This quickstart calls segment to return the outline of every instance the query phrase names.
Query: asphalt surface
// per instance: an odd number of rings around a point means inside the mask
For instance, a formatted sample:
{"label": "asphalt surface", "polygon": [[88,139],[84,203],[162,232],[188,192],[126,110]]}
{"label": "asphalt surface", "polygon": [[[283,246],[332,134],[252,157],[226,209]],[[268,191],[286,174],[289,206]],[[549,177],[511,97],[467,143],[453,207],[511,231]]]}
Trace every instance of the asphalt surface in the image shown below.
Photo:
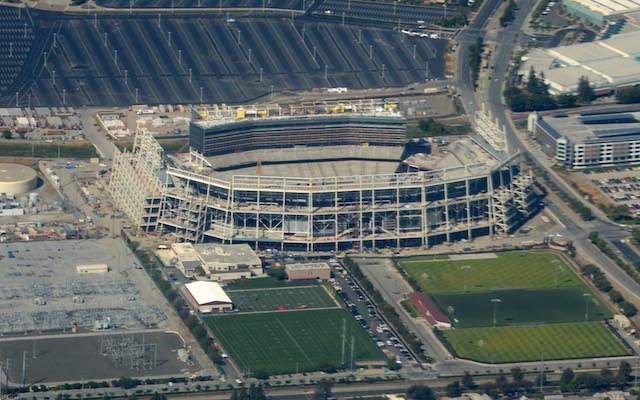
{"label": "asphalt surface", "polygon": [[448,6],[446,10],[442,6],[431,7],[427,7],[407,5],[395,5],[391,3],[351,0],[318,0],[309,10],[309,12],[319,15],[353,19],[384,22],[404,25],[408,24],[412,26],[417,25],[432,24],[444,17],[450,17],[460,14],[466,14],[466,9],[458,6]]}
{"label": "asphalt surface", "polygon": [[[24,44],[7,35],[0,37],[0,49],[6,50],[15,45],[16,60],[0,65],[0,80],[6,71],[7,89],[0,91],[1,104],[16,103],[16,91],[19,105],[112,106],[127,106],[131,104],[196,103],[247,103],[272,92],[330,87],[345,87],[354,90],[376,87],[398,87],[444,76],[444,56],[447,40],[412,37],[398,33],[391,27],[344,24],[338,21],[303,16],[291,21],[290,16],[237,16],[228,20],[216,13],[207,15],[150,14],[144,15],[79,15],[52,14],[30,10],[34,23],[35,38],[31,44]],[[11,10],[6,23],[24,25],[13,9],[0,7],[2,11]],[[17,59],[18,49],[24,52],[30,49],[26,58]]]}
{"label": "asphalt surface", "polygon": [[96,4],[103,7],[114,8],[163,8],[167,9],[172,8],[224,8],[267,8],[301,10],[304,3],[311,3],[311,0],[307,2],[304,0],[97,0]]}

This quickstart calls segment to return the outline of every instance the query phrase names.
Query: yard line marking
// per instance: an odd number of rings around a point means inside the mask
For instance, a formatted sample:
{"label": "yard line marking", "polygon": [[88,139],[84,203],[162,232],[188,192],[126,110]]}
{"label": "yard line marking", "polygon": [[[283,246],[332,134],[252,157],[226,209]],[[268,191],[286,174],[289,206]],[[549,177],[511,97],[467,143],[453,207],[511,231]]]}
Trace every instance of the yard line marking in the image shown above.
{"label": "yard line marking", "polygon": [[295,339],[290,333],[289,331],[284,325],[278,318],[276,315],[275,321],[276,320],[283,330],[302,354],[310,365],[314,365],[312,361],[307,355],[302,348]]}

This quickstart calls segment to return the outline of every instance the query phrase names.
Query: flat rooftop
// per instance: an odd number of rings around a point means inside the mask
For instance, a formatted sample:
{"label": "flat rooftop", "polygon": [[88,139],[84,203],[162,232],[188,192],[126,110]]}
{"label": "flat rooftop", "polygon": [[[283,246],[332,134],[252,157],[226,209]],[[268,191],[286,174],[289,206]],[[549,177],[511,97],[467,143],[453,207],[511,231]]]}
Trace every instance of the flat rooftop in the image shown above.
{"label": "flat rooftop", "polygon": [[574,2],[583,6],[590,10],[595,11],[605,16],[640,10],[640,0],[573,0]]}
{"label": "flat rooftop", "polygon": [[287,270],[307,270],[326,269],[330,269],[330,266],[325,262],[308,262],[310,263],[305,263],[287,264],[286,267]]}
{"label": "flat rooftop", "polygon": [[542,119],[548,126],[552,130],[552,134],[565,137],[577,144],[584,143],[609,142],[640,140],[640,112],[622,112],[608,114],[583,116],[579,115],[574,115],[563,117],[546,116]]}
{"label": "flat rooftop", "polygon": [[193,244],[201,260],[205,263],[217,263],[227,265],[261,265],[261,260],[251,248],[248,244],[238,244],[224,245],[212,243],[205,243],[201,244]]}

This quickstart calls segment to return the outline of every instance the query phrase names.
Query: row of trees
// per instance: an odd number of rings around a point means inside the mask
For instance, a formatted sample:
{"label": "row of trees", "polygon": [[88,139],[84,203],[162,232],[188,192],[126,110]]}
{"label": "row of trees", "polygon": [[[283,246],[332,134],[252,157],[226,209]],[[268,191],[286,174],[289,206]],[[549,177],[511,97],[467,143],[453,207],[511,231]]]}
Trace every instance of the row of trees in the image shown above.
{"label": "row of trees", "polygon": [[616,94],[616,101],[621,104],[640,103],[640,85],[635,87],[627,88],[618,90]]}
{"label": "row of trees", "polygon": [[526,84],[522,87],[509,85],[505,88],[504,95],[507,103],[513,111],[519,112],[526,111],[535,111],[550,110],[560,108],[572,108],[580,104],[589,104],[596,98],[594,90],[587,77],[579,77],[577,91],[576,95],[568,94],[553,95],[549,93],[549,85],[545,83],[544,77],[544,73],[537,75],[533,66],[528,74]]}
{"label": "row of trees", "polygon": [[[496,377],[494,382],[487,382],[476,386],[472,376],[467,373],[459,380],[448,384],[445,391],[447,397],[459,397],[465,392],[478,390],[495,398],[501,395],[511,397],[534,392],[539,384],[546,386],[553,385],[563,392],[577,392],[581,390],[587,390],[593,392],[627,387],[633,378],[631,365],[625,361],[621,361],[617,374],[606,368],[597,373],[583,373],[577,374],[570,368],[564,369],[559,382],[549,382],[545,373],[536,372],[535,381],[526,379],[525,371],[518,367],[512,368],[509,376],[502,372]],[[426,385],[417,384],[409,387],[405,393],[410,400],[434,400],[438,398],[435,392]]]}
{"label": "row of trees", "polygon": [[169,281],[165,280],[156,260],[148,253],[137,248],[137,244],[133,243],[130,246],[151,278],[170,304],[176,311],[187,327],[210,359],[215,363],[222,366],[225,362],[219,349],[214,346],[209,336],[206,328],[201,324],[199,319],[195,315],[191,315],[191,309],[183,298],[173,287]]}
{"label": "row of trees", "polygon": [[482,59],[482,55],[484,50],[484,45],[482,37],[477,37],[475,43],[471,44],[469,48],[469,58],[470,56],[469,64],[471,80],[472,85],[475,89],[479,76]]}
{"label": "row of trees", "polygon": [[592,264],[588,264],[581,267],[581,271],[582,275],[588,278],[598,290],[604,293],[607,293],[612,302],[616,303],[618,308],[623,311],[624,316],[631,317],[637,314],[638,310],[633,304],[625,300],[621,293],[613,289],[611,284],[602,271],[596,266]]}
{"label": "row of trees", "polygon": [[515,13],[517,9],[517,8],[516,4],[514,0],[509,0],[507,5],[504,10],[502,15],[499,20],[501,27],[505,27],[515,19]]}

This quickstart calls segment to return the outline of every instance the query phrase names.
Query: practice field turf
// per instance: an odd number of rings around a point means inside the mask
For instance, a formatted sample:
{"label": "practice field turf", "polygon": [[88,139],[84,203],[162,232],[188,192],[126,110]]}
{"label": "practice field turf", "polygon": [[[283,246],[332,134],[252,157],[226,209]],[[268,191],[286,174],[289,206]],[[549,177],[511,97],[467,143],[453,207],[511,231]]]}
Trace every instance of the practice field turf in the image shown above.
{"label": "practice field turf", "polygon": [[298,308],[322,308],[339,307],[322,286],[300,286],[302,287],[258,289],[234,291],[228,291],[227,293],[233,301],[234,305],[239,308],[241,312],[272,311],[276,311],[280,305],[286,310],[290,310]]}
{"label": "practice field turf", "polygon": [[[533,290],[523,289],[461,294],[441,294],[433,296],[441,310],[447,314],[457,328],[484,327],[492,326],[494,306],[491,300],[496,299],[500,300],[496,308],[496,318],[497,326],[571,322],[583,322],[588,309],[588,320],[593,321],[601,321],[611,317],[611,313],[600,302],[586,287],[566,287],[554,289],[537,289]],[[591,297],[583,296],[587,292]]]}
{"label": "practice field turf", "polygon": [[316,310],[230,315],[206,318],[207,323],[241,370],[250,370],[252,375],[275,374],[310,371],[340,366],[342,362],[342,334],[343,320],[346,324],[346,338],[344,358],[346,365],[350,363],[351,342],[354,337],[354,361],[384,360],[384,355],[364,330],[358,325],[350,314],[345,309],[330,309],[328,310]]}
{"label": "practice field turf", "polygon": [[[575,274],[556,254],[536,252],[504,252],[496,254],[498,258],[463,260],[441,260],[430,258],[415,257],[399,260],[400,264],[410,276],[414,278],[425,291],[431,294],[444,293],[465,293],[465,284],[468,292],[483,292],[496,289],[517,288],[542,288],[576,286],[583,285]],[[558,267],[553,263],[554,259],[560,261]],[[471,266],[463,270],[462,266]]]}
{"label": "practice field turf", "polygon": [[617,356],[621,356],[630,354],[629,350],[613,336],[601,322],[584,322],[580,323],[558,324],[528,327],[508,327],[456,329],[443,332],[447,339],[456,350],[459,357],[489,363],[499,363],[540,360],[542,355],[545,360]]}

